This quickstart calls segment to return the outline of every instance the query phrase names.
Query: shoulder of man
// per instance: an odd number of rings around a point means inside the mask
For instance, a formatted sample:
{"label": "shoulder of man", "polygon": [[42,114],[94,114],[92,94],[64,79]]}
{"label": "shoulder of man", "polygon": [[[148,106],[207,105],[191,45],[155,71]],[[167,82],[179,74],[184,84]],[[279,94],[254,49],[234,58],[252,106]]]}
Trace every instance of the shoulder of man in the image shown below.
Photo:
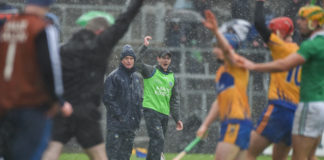
{"label": "shoulder of man", "polygon": [[48,25],[49,25],[47,21],[45,19],[35,15],[21,13],[17,16],[6,22],[9,23],[11,22],[16,23],[21,23],[21,25],[25,25],[27,24],[28,29],[30,32],[34,32],[36,33],[42,30]]}

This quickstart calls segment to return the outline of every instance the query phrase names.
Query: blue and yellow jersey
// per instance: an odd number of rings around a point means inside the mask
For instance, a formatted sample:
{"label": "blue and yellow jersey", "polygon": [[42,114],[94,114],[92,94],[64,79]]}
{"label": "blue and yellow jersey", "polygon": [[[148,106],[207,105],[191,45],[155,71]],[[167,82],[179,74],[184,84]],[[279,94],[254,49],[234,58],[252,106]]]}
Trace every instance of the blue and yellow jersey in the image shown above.
{"label": "blue and yellow jersey", "polygon": [[219,117],[221,121],[232,119],[250,119],[251,117],[247,94],[246,95],[247,89],[249,76],[249,72],[248,70],[231,65],[221,66],[217,71],[215,80],[216,84],[216,88],[219,111]]}
{"label": "blue and yellow jersey", "polygon": [[[299,89],[301,74],[301,66],[297,66],[297,67],[292,69],[287,72],[283,72],[271,73],[269,90],[268,95],[269,103],[274,104],[293,109],[295,109],[296,105],[299,101]],[[273,60],[282,59],[290,55],[291,54],[296,53],[299,47],[296,43],[289,43],[282,40],[277,35],[272,33],[270,37],[270,41],[268,43],[271,53]]]}

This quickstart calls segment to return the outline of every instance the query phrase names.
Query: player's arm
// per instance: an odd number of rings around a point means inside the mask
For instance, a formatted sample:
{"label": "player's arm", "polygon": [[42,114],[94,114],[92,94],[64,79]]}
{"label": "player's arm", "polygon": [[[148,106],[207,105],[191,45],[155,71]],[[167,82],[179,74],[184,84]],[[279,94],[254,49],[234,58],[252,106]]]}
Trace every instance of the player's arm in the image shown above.
{"label": "player's arm", "polygon": [[295,53],[294,53],[283,59],[279,59],[271,62],[263,63],[255,63],[246,59],[245,58],[243,63],[245,68],[252,70],[263,72],[278,72],[287,71],[292,68],[297,67],[295,66],[301,65],[305,63],[305,61],[304,57],[299,54]]}
{"label": "player's arm", "polygon": [[115,22],[115,24],[111,26],[107,29],[101,34],[99,36],[99,43],[100,43],[102,47],[113,47],[124,35],[127,31],[132,21],[140,10],[141,5],[142,7],[143,0],[131,0],[131,1],[125,12],[119,15]]}
{"label": "player's arm", "polygon": [[263,38],[264,42],[268,43],[270,38],[271,32],[267,27],[265,22],[264,7],[264,0],[256,0],[256,5],[255,10],[254,21],[256,30],[258,31],[262,38]]}
{"label": "player's arm", "polygon": [[72,108],[70,104],[66,102],[63,98],[64,88],[63,90],[62,70],[60,60],[58,40],[58,34],[56,28],[51,25],[46,27],[43,31],[38,34],[35,40],[37,61],[40,67],[40,72],[49,94],[54,102],[57,101],[62,108],[63,115],[68,116],[72,113]]}
{"label": "player's arm", "polygon": [[218,116],[218,112],[219,108],[218,107],[218,102],[216,98],[215,101],[212,103],[211,108],[207,116],[203,122],[198,130],[197,129],[196,136],[199,137],[204,137],[205,133],[207,132],[208,128],[212,122],[214,122]]}
{"label": "player's arm", "polygon": [[206,10],[205,13],[206,20],[203,22],[205,27],[212,31],[218,41],[218,43],[219,47],[223,50],[225,59],[232,64],[235,64],[237,60],[238,56],[237,56],[232,48],[226,39],[223,35],[219,30],[218,27],[218,23],[214,15],[210,10]]}

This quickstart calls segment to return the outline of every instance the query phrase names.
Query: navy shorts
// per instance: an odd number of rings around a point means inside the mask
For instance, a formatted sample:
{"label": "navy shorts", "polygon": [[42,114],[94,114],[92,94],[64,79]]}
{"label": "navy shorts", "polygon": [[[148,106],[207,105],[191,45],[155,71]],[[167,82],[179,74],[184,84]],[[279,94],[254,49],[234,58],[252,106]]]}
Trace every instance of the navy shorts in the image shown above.
{"label": "navy shorts", "polygon": [[291,145],[291,139],[292,127],[294,116],[295,110],[280,106],[279,105],[269,104],[267,108],[264,111],[257,124],[257,127],[255,128],[256,132],[265,137],[270,141],[274,143],[282,142],[289,146]]}
{"label": "navy shorts", "polygon": [[0,129],[9,132],[6,138],[6,149],[8,150],[5,154],[6,158],[11,159],[40,159],[47,146],[50,139],[50,135],[52,126],[52,120],[46,116],[46,112],[48,107],[44,105],[45,106],[41,106],[33,108],[17,108],[10,111],[5,115],[3,123],[6,123],[6,126]]}
{"label": "navy shorts", "polygon": [[253,125],[252,121],[247,119],[245,120],[233,119],[229,119],[231,120],[226,120],[221,123],[221,136],[219,140],[223,142],[227,142],[228,143],[237,145],[241,150],[245,150],[249,147],[250,135],[252,128],[253,130]]}

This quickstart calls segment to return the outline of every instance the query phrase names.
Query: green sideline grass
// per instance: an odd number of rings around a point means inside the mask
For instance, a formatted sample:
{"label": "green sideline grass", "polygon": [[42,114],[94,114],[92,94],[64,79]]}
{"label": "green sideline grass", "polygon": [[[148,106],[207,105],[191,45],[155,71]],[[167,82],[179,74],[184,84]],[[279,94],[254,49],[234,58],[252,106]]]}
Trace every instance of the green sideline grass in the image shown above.
{"label": "green sideline grass", "polygon": [[[85,154],[81,153],[65,153],[60,156],[59,160],[89,160],[89,159]],[[213,155],[211,154],[188,154],[181,160],[213,160]],[[177,154],[173,154],[169,153],[171,154],[165,154],[166,160],[172,160],[176,155]],[[271,160],[271,157],[269,156],[261,156],[256,160]],[[134,156],[132,156],[130,160],[146,160],[143,158],[137,158]],[[324,160],[324,157],[318,157],[318,160]]]}

